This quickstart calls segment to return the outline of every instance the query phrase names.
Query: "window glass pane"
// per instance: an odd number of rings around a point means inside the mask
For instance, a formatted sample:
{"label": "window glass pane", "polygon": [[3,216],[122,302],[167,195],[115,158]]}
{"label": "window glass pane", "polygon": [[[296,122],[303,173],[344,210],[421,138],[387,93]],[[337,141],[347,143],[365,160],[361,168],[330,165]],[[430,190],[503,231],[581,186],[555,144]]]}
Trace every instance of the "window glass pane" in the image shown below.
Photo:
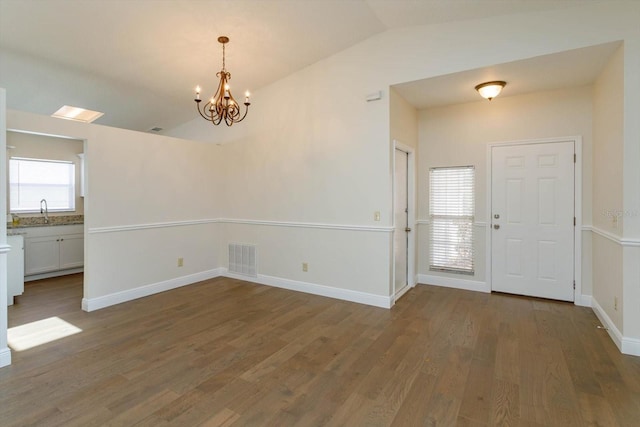
{"label": "window glass pane", "polygon": [[472,274],[474,272],[473,255],[474,190],[474,166],[465,166],[463,167],[439,168],[430,168],[430,269],[444,271]]}
{"label": "window glass pane", "polygon": [[11,158],[9,179],[10,193],[10,211],[17,212],[39,211],[41,199],[47,200],[48,211],[75,211],[75,165],[71,162],[54,161],[34,159]]}

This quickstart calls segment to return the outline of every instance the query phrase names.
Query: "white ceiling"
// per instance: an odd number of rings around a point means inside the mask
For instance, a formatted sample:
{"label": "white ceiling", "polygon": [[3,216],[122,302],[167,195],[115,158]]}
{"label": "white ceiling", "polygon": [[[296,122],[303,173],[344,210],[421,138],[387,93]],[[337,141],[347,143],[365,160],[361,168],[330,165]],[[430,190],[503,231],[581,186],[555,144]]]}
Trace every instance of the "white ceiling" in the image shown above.
{"label": "white ceiling", "polygon": [[[216,40],[220,34],[231,37],[227,49],[227,69],[232,72],[232,85],[238,97],[246,89],[256,90],[300,69],[388,29],[550,9],[579,6],[583,0],[232,0],[0,0],[0,86],[6,88],[8,108],[49,115],[65,103],[106,112],[96,123],[145,131],[154,126],[170,128],[194,118],[193,88],[199,83],[205,93],[215,90],[215,75],[221,65],[221,49]],[[461,94],[477,83],[497,76],[510,81],[504,94],[541,89],[540,72],[532,72],[532,66],[543,67],[548,87],[572,80],[553,71],[575,63],[561,55],[535,59],[529,64],[510,64],[399,86],[397,90],[418,107],[469,100]],[[610,53],[611,46],[571,54],[581,62],[585,82],[601,69],[602,55]]]}

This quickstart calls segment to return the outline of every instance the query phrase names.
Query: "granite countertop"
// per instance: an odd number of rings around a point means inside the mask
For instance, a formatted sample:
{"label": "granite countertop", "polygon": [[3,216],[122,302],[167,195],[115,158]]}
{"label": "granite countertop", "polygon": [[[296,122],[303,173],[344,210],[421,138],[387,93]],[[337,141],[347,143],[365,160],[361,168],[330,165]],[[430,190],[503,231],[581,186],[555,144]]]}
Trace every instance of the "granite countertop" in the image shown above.
{"label": "granite countertop", "polygon": [[35,227],[44,227],[66,225],[84,224],[84,215],[66,215],[64,216],[50,216],[48,224],[44,222],[44,217],[40,216],[34,217],[20,217],[19,223],[15,225],[11,222],[7,222],[7,230]]}

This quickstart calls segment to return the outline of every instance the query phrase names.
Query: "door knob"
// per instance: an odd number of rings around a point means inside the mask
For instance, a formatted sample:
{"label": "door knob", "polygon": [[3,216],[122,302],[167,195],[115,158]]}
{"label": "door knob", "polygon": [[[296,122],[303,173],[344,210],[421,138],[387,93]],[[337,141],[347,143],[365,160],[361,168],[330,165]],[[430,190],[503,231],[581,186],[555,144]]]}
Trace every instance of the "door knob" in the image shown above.
{"label": "door knob", "polygon": [[411,228],[407,227],[405,228],[405,232],[410,232],[411,230]]}
{"label": "door knob", "polygon": [[495,224],[494,223],[493,228],[497,230],[498,228],[499,230],[500,226],[499,224]]}

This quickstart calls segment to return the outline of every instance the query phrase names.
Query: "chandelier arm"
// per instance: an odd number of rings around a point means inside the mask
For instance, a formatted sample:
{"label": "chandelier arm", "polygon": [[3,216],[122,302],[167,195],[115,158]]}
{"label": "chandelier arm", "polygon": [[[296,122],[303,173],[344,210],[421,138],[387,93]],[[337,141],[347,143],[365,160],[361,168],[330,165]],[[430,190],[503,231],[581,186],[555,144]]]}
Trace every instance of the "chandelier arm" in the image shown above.
{"label": "chandelier arm", "polygon": [[250,105],[245,103],[245,112],[241,119],[234,121],[237,122],[241,122],[247,115],[249,107],[249,106]]}
{"label": "chandelier arm", "polygon": [[245,106],[245,110],[243,115],[240,105],[232,95],[228,83],[231,77],[231,73],[226,70],[226,44],[230,39],[225,36],[219,36],[218,40],[222,45],[222,69],[216,75],[219,79],[219,83],[216,92],[209,102],[205,103],[202,109],[200,107],[200,90],[198,86],[196,89],[196,100],[198,113],[206,120],[211,122],[214,125],[219,125],[223,120],[228,127],[234,123],[242,121],[247,115],[250,103],[248,102],[249,96],[247,92]]}
{"label": "chandelier arm", "polygon": [[[199,103],[196,103],[197,110],[200,115],[206,120],[211,121],[211,118],[210,118],[204,114],[202,112],[200,108],[200,107]],[[207,106],[208,104],[205,104],[205,108]]]}

